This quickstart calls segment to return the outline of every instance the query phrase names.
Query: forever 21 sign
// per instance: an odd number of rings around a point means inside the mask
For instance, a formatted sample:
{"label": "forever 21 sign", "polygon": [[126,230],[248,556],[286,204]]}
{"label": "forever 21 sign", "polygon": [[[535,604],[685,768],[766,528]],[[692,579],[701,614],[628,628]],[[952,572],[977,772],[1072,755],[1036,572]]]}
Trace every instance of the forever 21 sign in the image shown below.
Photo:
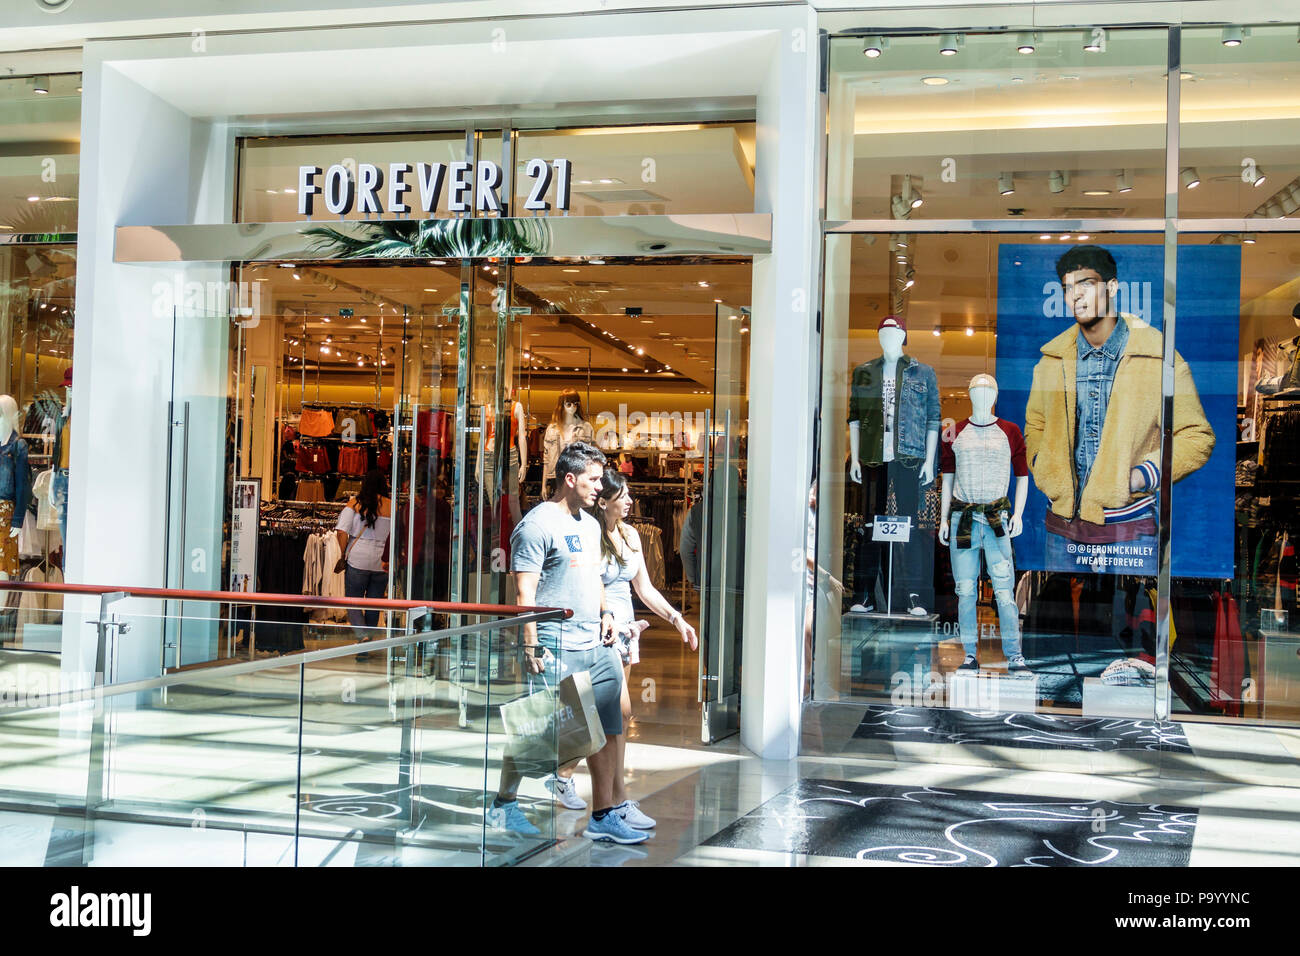
{"label": "forever 21 sign", "polygon": [[[474,164],[468,162],[436,163],[390,163],[386,170],[373,164],[358,163],[355,180],[347,166],[336,164],[323,171],[317,166],[300,166],[298,181],[298,213],[304,216],[314,215],[316,197],[321,196],[328,213],[347,216],[354,208],[362,214],[407,214],[418,211],[431,216],[439,206],[443,189],[447,189],[447,208],[454,213],[477,211],[503,212],[503,206],[499,192],[504,180],[502,166],[485,160]],[[526,163],[525,174],[534,181],[523,207],[531,211],[546,211],[553,207],[546,197],[554,182],[555,209],[568,211],[570,204],[572,162],[563,158],[549,162],[535,158]]]}

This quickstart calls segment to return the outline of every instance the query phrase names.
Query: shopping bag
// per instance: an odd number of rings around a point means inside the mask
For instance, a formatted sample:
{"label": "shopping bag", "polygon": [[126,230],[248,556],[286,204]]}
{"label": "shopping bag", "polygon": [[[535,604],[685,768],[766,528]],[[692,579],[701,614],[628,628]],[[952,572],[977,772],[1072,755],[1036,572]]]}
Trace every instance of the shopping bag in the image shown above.
{"label": "shopping bag", "polygon": [[605,746],[606,739],[596,707],[590,677],[586,670],[565,676],[553,690],[542,676],[543,689],[501,705],[500,712],[507,739],[503,755],[514,761],[517,772],[525,776],[540,777],[554,772],[556,768],[594,754]]}

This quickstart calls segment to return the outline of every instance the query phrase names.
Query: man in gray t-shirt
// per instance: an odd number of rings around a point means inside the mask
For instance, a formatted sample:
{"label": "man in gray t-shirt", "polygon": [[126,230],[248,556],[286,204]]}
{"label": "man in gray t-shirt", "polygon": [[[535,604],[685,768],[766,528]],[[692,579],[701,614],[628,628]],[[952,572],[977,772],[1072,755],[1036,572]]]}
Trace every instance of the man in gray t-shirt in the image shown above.
{"label": "man in gray t-shirt", "polygon": [[[589,677],[595,704],[606,738],[605,746],[587,758],[592,781],[592,817],[583,834],[591,839],[628,844],[642,843],[648,836],[623,820],[631,805],[627,800],[615,806],[613,797],[623,730],[621,698],[624,676],[615,643],[614,614],[604,609],[604,591],[601,575],[601,530],[597,520],[584,510],[594,506],[602,485],[606,457],[591,444],[576,442],[561,450],[556,467],[556,496],[532,509],[511,535],[511,557],[519,605],[526,607],[562,607],[574,611],[569,620],[524,624],[521,644],[528,675],[549,674],[552,688],[567,675],[585,672]],[[509,756],[503,754],[500,787],[486,818],[491,826],[527,836],[541,835],[520,809],[516,796],[522,775]]]}
{"label": "man in gray t-shirt", "polygon": [[511,535],[511,568],[517,574],[539,574],[534,604],[546,607],[564,607],[572,609],[574,615],[566,621],[547,621],[536,624],[537,636],[541,644],[553,652],[591,649],[600,644],[600,613],[603,590],[600,573],[600,524],[584,509],[573,515],[565,504],[546,500],[529,511]]}

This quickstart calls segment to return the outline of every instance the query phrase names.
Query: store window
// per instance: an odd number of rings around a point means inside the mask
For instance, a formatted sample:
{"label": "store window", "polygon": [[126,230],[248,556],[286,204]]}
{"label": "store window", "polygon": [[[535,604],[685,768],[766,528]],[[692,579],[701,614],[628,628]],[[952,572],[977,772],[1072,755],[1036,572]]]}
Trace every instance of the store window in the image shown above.
{"label": "store window", "polygon": [[[1174,514],[1175,527],[1197,526],[1196,546],[1175,554],[1171,601],[1175,628],[1171,634],[1171,691],[1177,703],[1194,712],[1278,722],[1300,721],[1300,637],[1296,621],[1295,546],[1300,489],[1295,480],[1300,421],[1300,334],[1300,235],[1202,233],[1180,237],[1180,259],[1193,255],[1217,261],[1214,269],[1179,275],[1178,342],[1198,332],[1217,341],[1216,393],[1202,400],[1235,410],[1235,443],[1224,436],[1223,446],[1234,452],[1232,476],[1216,475],[1212,502]],[[1238,325],[1236,354],[1223,353]],[[1233,495],[1233,528],[1228,530],[1227,495]]]}
{"label": "store window", "polygon": [[830,123],[827,216],[832,219],[940,219],[1153,217],[1163,215],[1167,36],[1162,29],[1138,29],[836,38],[831,43]]}
{"label": "store window", "polygon": [[[0,527],[0,574],[32,581],[62,581],[70,451],[69,433],[76,276],[75,234],[78,212],[81,79],[79,73],[10,77],[0,81],[0,339],[8,359],[0,367],[0,454],[8,468],[9,482],[0,479]],[[38,612],[0,626],[0,638],[9,648],[39,650],[45,645],[35,636],[47,622]],[[21,529],[16,539],[8,529]]]}
{"label": "store window", "polygon": [[1268,26],[1189,29],[1183,31],[1180,94],[1179,214],[1183,218],[1228,217],[1278,218],[1294,216],[1300,208],[1300,162],[1295,149],[1300,140],[1300,92],[1296,85],[1296,27],[1274,25]]}
{"label": "store window", "polygon": [[[1162,31],[1099,31],[1108,43],[1088,54],[1111,69],[1040,80],[1060,92],[1095,78],[1106,111],[1091,114],[1091,155],[1078,154],[1068,134],[1045,146],[1033,162],[1065,172],[1063,196],[1096,173],[1102,156],[1117,182],[1138,170],[1116,208],[1083,214],[1067,206],[1030,206],[1027,217],[1062,220],[1058,229],[971,232],[967,217],[1006,217],[970,190],[930,213],[932,189],[910,214],[880,205],[884,184],[864,174],[878,158],[909,154],[912,130],[874,138],[837,180],[833,147],[830,192],[879,229],[826,235],[821,457],[817,491],[819,576],[809,602],[816,697],[872,701],[858,736],[891,743],[955,729],[945,709],[1037,715],[1295,722],[1296,666],[1293,453],[1299,425],[1300,232],[1226,232],[1214,218],[1285,218],[1292,214],[1290,157],[1300,134],[1285,77],[1296,27],[1186,30],[1181,43],[1178,244],[1169,248],[1163,234],[1123,230],[1123,219],[1156,214],[1164,169],[1162,117],[1139,105],[1154,91],[1138,74],[1162,68]],[[842,127],[888,129],[888,96],[875,123],[867,102],[835,120],[835,93],[861,81],[863,49],[875,69],[904,45],[949,47],[954,65],[973,49],[991,57],[993,37],[836,39],[837,63],[849,76],[832,79],[831,147]],[[988,125],[975,97],[954,101],[953,128]],[[887,221],[919,217],[952,219],[949,231],[914,232]],[[1029,61],[1080,33],[1031,37]],[[1113,219],[1110,233],[1079,234],[1078,219]],[[1145,750],[1182,745],[1152,729]],[[1016,142],[1026,124],[1003,124],[1003,142]],[[1164,586],[1158,574],[1167,539],[1170,578]],[[922,55],[910,78],[930,75]]]}

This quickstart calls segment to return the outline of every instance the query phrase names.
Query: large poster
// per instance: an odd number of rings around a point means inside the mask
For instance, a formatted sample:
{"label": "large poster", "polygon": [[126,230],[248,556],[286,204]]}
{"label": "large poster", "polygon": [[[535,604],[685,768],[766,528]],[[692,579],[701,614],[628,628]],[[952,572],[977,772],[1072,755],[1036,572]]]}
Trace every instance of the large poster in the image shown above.
{"label": "large poster", "polygon": [[[1031,455],[1031,480],[1023,534],[1014,541],[1017,566],[1024,569],[1153,575],[1157,566],[1156,528],[1159,478],[1164,250],[1160,244],[1088,245],[1036,242],[999,247],[996,373],[1000,388],[997,414],[1023,426]],[[1172,574],[1182,576],[1233,577],[1233,539],[1237,339],[1239,326],[1240,250],[1230,245],[1185,246],[1178,250],[1175,402],[1173,460]],[[1077,350],[1081,329],[1113,328],[1122,323],[1121,338],[1085,344],[1086,357]]]}

